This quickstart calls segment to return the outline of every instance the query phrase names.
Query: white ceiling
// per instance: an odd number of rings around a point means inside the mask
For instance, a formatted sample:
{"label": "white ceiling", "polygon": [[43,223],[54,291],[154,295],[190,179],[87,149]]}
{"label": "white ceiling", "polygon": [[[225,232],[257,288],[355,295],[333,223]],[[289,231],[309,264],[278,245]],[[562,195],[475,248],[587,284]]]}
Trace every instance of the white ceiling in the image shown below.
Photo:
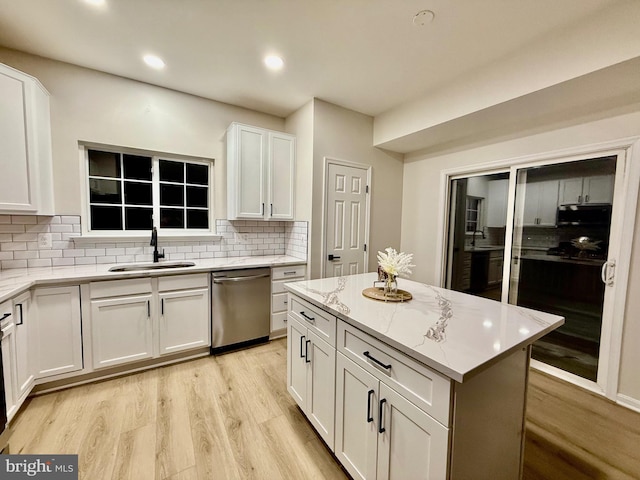
{"label": "white ceiling", "polygon": [[[314,97],[374,116],[499,60],[517,54],[518,50],[545,36],[559,36],[571,25],[625,0],[107,0],[104,8],[92,8],[82,0],[0,0],[0,45],[38,55],[285,117]],[[270,51],[280,54],[285,59],[285,68],[277,73],[267,72],[261,58]],[[162,71],[150,70],[140,59],[145,52],[162,56],[168,66]],[[435,20],[424,28],[412,25],[412,17],[423,8],[435,11]]]}

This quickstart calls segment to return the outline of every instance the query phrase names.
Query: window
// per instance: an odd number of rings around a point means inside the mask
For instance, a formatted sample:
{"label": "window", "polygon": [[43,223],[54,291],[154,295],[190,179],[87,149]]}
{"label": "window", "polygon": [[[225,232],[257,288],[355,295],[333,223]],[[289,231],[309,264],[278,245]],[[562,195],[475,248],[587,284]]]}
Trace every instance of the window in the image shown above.
{"label": "window", "polygon": [[151,230],[154,225],[160,229],[187,230],[210,230],[210,163],[201,161],[188,161],[162,156],[151,156],[86,148],[88,180],[89,231],[112,232]]}

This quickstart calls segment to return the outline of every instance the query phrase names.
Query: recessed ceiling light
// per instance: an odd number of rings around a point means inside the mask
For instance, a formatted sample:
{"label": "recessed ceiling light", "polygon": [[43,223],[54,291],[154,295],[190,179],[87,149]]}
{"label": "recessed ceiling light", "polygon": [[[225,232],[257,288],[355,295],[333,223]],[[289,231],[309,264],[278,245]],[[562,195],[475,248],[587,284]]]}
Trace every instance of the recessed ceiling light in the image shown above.
{"label": "recessed ceiling light", "polygon": [[143,59],[146,64],[152,68],[157,69],[161,69],[165,67],[165,62],[159,57],[158,56],[149,54],[144,56]]}
{"label": "recessed ceiling light", "polygon": [[413,25],[419,27],[423,27],[427,25],[433,21],[435,17],[435,13],[430,10],[422,10],[414,15],[413,20]]}
{"label": "recessed ceiling light", "polygon": [[106,4],[106,0],[84,0],[87,4],[98,7],[104,6]]}
{"label": "recessed ceiling light", "polygon": [[283,59],[280,57],[276,55],[269,55],[264,58],[264,62],[267,67],[268,68],[272,70],[279,70],[283,67],[284,63]]}

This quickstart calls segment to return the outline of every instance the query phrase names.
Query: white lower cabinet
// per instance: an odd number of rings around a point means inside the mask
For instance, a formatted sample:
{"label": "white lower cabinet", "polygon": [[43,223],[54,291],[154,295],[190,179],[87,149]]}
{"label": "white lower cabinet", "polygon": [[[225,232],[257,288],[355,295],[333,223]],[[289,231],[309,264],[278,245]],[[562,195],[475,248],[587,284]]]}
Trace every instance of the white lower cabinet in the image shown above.
{"label": "white lower cabinet", "polygon": [[5,395],[8,422],[12,419],[18,408],[18,397],[16,389],[16,358],[15,335],[15,324],[13,316],[11,302],[6,302],[0,305],[0,330],[2,334],[0,337],[1,344]]}
{"label": "white lower cabinet", "polygon": [[[333,450],[335,421],[335,346],[320,337],[327,333],[335,341],[335,317],[325,316],[321,321],[319,312],[308,305],[304,305],[302,310],[296,313],[290,312],[287,324],[288,341],[287,376],[287,382],[288,390],[327,445]],[[327,324],[333,329],[333,334],[325,331],[319,334],[316,330]],[[304,325],[297,319],[301,312],[306,318]]]}
{"label": "white lower cabinet", "polygon": [[34,383],[36,370],[35,355],[36,336],[37,332],[35,328],[33,316],[30,314],[31,310],[31,296],[30,292],[25,292],[13,300],[13,313],[15,328],[14,332],[15,340],[15,385],[16,389],[15,393],[18,405],[22,404],[31,390]]}
{"label": "white lower cabinet", "polygon": [[446,478],[447,468],[448,429],[387,385],[338,352],[336,374],[336,421],[335,454],[354,479],[424,478],[437,479]]}
{"label": "white lower cabinet", "polygon": [[210,343],[209,300],[208,279],[207,275],[193,275],[188,278],[174,277],[159,279],[159,289],[160,313],[158,326],[160,350],[160,355],[170,354],[194,348],[208,346]]}
{"label": "white lower cabinet", "polygon": [[135,279],[95,282],[90,285],[91,307],[91,329],[93,368],[98,369],[134,362],[210,345],[209,323],[209,291],[207,274],[195,274],[162,277],[158,279]]}
{"label": "white lower cabinet", "polygon": [[93,368],[98,369],[145,359],[153,356],[151,304],[152,296],[150,292],[146,294],[136,295],[114,298],[91,299],[92,340]]}
{"label": "white lower cabinet", "polygon": [[82,370],[83,366],[82,336],[81,325],[80,300],[79,286],[64,286],[66,287],[37,288],[33,294],[36,320],[36,347],[35,358],[37,379]]}
{"label": "white lower cabinet", "polygon": [[271,323],[270,333],[271,338],[276,338],[286,333],[287,322],[288,296],[284,286],[286,282],[304,280],[306,272],[306,265],[294,265],[296,266],[278,267],[273,267],[271,271]]}

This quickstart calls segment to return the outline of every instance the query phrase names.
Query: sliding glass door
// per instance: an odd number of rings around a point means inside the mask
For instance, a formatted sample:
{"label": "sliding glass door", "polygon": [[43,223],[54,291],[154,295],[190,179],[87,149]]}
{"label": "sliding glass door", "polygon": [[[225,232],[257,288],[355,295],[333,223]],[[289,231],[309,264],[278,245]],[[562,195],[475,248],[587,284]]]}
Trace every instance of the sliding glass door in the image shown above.
{"label": "sliding glass door", "polygon": [[507,172],[455,177],[450,180],[449,219],[445,281],[447,288],[565,316],[565,325],[536,342],[531,350],[533,359],[591,382],[597,382],[602,351],[603,314],[606,297],[607,260],[610,247],[615,178],[624,158],[622,152],[573,160],[563,159],[513,167]]}

